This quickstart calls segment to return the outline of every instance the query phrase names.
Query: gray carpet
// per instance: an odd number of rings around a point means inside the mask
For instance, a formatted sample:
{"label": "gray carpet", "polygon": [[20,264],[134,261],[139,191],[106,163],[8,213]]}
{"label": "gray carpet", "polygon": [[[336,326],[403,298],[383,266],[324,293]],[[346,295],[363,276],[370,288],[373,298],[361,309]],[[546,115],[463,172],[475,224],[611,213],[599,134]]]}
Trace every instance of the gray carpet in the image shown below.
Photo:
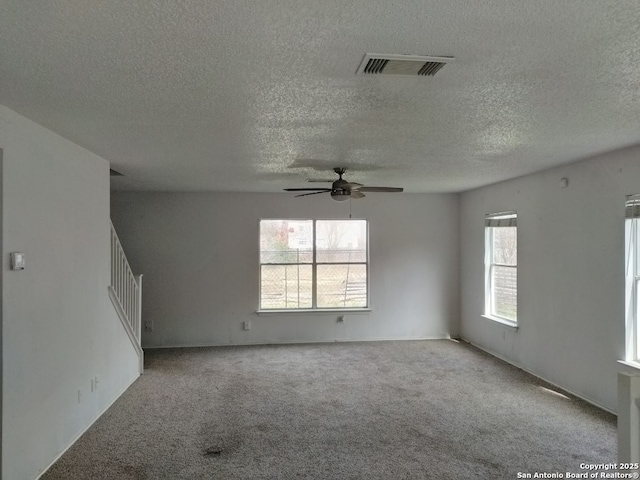
{"label": "gray carpet", "polygon": [[551,386],[470,346],[450,341],[409,341],[155,350],[146,352],[145,373],[42,478],[46,479],[472,479],[515,479],[518,472],[580,472],[578,464],[616,462],[616,418],[573,397],[566,399],[541,388]]}

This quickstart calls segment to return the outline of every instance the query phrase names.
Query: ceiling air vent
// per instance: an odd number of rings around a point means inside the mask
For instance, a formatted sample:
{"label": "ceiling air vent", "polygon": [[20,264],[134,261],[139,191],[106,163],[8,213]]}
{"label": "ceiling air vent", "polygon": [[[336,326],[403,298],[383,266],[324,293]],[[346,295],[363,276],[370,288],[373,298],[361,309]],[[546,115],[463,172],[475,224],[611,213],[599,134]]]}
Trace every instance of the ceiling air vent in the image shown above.
{"label": "ceiling air vent", "polygon": [[366,75],[371,74],[390,75],[413,76],[432,76],[442,69],[445,64],[454,60],[454,57],[435,57],[431,56],[399,55],[366,54],[363,59],[356,73]]}

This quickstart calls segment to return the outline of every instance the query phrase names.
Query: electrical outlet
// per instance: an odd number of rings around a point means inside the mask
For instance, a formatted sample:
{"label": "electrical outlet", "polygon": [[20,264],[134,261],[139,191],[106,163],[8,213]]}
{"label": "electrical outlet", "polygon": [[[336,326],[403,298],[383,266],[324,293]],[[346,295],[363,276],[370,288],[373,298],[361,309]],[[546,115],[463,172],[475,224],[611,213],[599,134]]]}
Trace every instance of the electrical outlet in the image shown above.
{"label": "electrical outlet", "polygon": [[153,330],[153,321],[148,319],[144,321],[144,331],[147,332],[152,332]]}
{"label": "electrical outlet", "polygon": [[91,392],[94,392],[95,388],[94,384],[94,380],[92,377],[91,382]]}
{"label": "electrical outlet", "polygon": [[82,393],[81,389],[78,389],[78,404],[82,403],[81,402],[82,397]]}
{"label": "electrical outlet", "polygon": [[243,324],[243,329],[246,330],[250,330],[251,328],[251,322],[249,321],[244,321]]}
{"label": "electrical outlet", "polygon": [[98,382],[98,377],[97,374],[94,378],[94,390],[97,390],[98,389],[98,385],[99,381]]}

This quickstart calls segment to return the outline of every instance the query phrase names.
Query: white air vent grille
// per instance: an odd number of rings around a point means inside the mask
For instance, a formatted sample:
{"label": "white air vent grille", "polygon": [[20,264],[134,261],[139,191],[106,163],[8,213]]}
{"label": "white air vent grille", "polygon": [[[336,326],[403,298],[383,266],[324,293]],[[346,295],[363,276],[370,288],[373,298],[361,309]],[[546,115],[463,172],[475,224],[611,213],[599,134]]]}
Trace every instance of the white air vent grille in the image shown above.
{"label": "white air vent grille", "polygon": [[432,57],[409,55],[396,55],[366,54],[363,59],[358,69],[357,74],[368,74],[394,75],[407,76],[432,76],[442,69],[446,63],[453,61],[454,57]]}

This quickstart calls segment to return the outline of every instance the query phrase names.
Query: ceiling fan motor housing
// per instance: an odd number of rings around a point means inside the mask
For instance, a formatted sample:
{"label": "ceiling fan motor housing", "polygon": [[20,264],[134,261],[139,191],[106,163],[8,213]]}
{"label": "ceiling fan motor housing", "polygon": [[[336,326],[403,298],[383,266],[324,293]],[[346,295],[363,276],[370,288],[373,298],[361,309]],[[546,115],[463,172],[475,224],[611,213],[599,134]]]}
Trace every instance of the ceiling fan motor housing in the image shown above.
{"label": "ceiling fan motor housing", "polygon": [[347,201],[350,197],[350,189],[344,186],[350,183],[342,179],[342,174],[344,173],[344,169],[335,169],[336,173],[340,174],[340,178],[333,183],[331,192],[331,196],[333,200],[340,201]]}

